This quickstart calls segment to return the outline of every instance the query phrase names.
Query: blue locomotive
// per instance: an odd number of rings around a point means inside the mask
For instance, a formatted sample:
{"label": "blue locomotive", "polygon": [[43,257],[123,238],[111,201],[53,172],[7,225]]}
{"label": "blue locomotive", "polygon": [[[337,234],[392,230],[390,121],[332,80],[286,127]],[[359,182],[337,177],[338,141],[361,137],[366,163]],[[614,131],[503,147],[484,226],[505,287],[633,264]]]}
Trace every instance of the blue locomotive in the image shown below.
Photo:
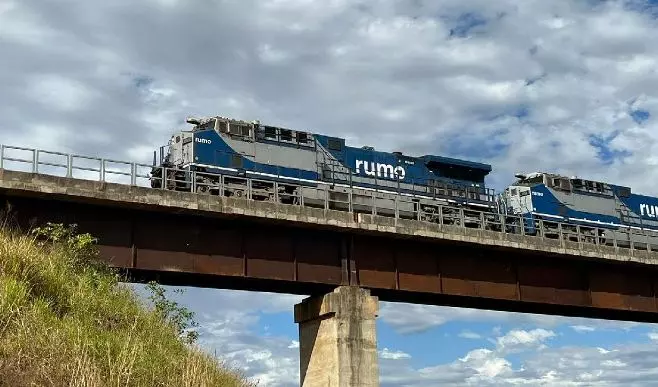
{"label": "blue locomotive", "polygon": [[[397,152],[382,152],[369,147],[354,147],[347,145],[345,139],[313,133],[216,116],[198,119],[187,118],[193,128],[173,134],[167,146],[160,148],[160,163],[152,170],[152,187],[160,187],[164,182],[168,189],[203,192],[231,196],[250,195],[254,198],[284,202],[303,201],[305,205],[324,205],[327,194],[333,208],[370,212],[374,199],[379,213],[396,212],[395,195],[414,196],[414,203],[397,208],[401,216],[413,216],[420,208],[429,213],[442,203],[466,208],[491,209],[497,205],[493,190],[486,187],[484,179],[491,171],[491,165],[433,155],[414,157]],[[161,167],[167,167],[168,175],[163,179]],[[251,187],[245,188],[246,178],[250,178]]]}
{"label": "blue locomotive", "polygon": [[[536,234],[538,221],[543,221],[545,233],[556,238],[559,233],[556,222],[566,224],[573,236],[574,231],[593,242],[598,238],[599,243],[611,244],[614,236],[621,247],[628,247],[630,240],[638,244],[658,244],[656,233],[658,229],[658,198],[631,193],[631,188],[604,182],[541,172],[525,174],[516,174],[517,181],[505,189],[501,195],[505,204],[504,208],[509,214],[520,215],[526,219],[526,231],[531,234]],[[562,235],[567,231],[563,225]]]}

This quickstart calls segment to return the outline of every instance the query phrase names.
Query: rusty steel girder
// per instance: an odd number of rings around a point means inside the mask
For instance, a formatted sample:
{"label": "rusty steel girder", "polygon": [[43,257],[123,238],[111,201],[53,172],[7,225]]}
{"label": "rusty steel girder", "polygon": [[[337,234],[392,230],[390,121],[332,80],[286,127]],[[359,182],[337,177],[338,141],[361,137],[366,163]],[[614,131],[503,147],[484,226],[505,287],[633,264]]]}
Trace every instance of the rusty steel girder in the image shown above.
{"label": "rusty steel girder", "polygon": [[150,208],[130,208],[109,203],[84,202],[43,197],[31,197],[0,192],[0,205],[11,204],[11,219],[24,229],[48,222],[77,223],[83,232],[89,232],[98,238],[102,256],[111,265],[124,270],[136,281],[155,278],[166,284],[306,294],[325,292],[338,285],[354,285],[368,288],[383,301],[410,302],[526,312],[645,321],[658,321],[656,298],[658,271],[652,266],[581,260],[538,252],[418,238],[395,238],[374,232],[301,226],[274,219],[259,219],[236,216],[205,216],[163,211]]}

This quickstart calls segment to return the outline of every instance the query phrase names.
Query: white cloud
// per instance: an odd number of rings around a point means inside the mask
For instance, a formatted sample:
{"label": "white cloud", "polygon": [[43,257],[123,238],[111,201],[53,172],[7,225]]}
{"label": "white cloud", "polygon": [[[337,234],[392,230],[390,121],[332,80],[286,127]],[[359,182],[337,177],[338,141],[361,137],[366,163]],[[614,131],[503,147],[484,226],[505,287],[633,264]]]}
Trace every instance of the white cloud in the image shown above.
{"label": "white cloud", "polygon": [[385,348],[379,352],[380,357],[383,359],[393,360],[408,359],[412,357],[408,354],[404,352],[400,351],[394,351],[387,349],[389,348]]}
{"label": "white cloud", "polygon": [[574,329],[586,329],[585,326],[592,328],[605,329],[618,329],[627,330],[639,325],[634,322],[607,320],[599,320],[551,315],[542,315],[526,313],[511,313],[498,311],[428,305],[380,302],[380,319],[389,324],[398,332],[404,334],[412,334],[427,331],[441,326],[449,322],[477,322],[506,323],[518,325],[529,325],[549,328],[564,324],[569,324],[579,327]]}
{"label": "white cloud", "polygon": [[459,333],[458,337],[459,337],[467,339],[471,339],[475,340],[477,339],[481,339],[482,337],[481,335],[474,332],[468,331],[463,331]]}
{"label": "white cloud", "polygon": [[548,339],[556,336],[555,332],[543,329],[534,329],[529,331],[523,330],[512,330],[502,337],[498,337],[495,341],[498,349],[498,351],[506,353],[525,350],[529,348],[534,347],[541,349],[545,348],[544,342]]}
{"label": "white cloud", "polygon": [[[416,368],[409,362],[403,360],[393,363],[386,363],[386,368],[382,369],[381,381],[383,386],[414,386],[437,385],[472,386],[526,385],[539,386],[604,386],[615,385],[650,386],[658,382],[658,371],[655,366],[657,354],[654,344],[645,344],[619,345],[613,349],[578,347],[544,347],[541,352],[536,351],[543,341],[553,336],[551,332],[536,329],[528,331],[512,330],[501,336],[494,338],[493,342],[507,344],[492,349],[479,348],[468,351],[465,355],[453,361],[428,367]],[[516,354],[520,357],[520,366],[514,366],[511,360],[506,357],[509,343],[516,345],[520,343],[524,346],[525,352]]]}
{"label": "white cloud", "polygon": [[584,325],[572,325],[574,326],[570,326],[570,328],[577,332],[581,333],[586,332],[592,332],[596,331],[596,328],[592,326]]}

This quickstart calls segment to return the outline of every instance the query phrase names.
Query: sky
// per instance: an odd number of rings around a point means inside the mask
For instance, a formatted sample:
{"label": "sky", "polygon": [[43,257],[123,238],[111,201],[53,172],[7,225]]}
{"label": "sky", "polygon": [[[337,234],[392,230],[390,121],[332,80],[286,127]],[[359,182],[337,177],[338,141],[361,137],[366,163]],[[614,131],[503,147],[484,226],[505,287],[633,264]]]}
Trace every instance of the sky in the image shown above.
{"label": "sky", "polygon": [[[514,173],[540,170],[603,180],[632,187],[634,191],[658,196],[658,70],[658,1],[548,0],[349,0],[112,0],[0,0],[0,143],[132,161],[151,163],[153,150],[164,144],[175,130],[183,128],[186,116],[220,115],[345,137],[350,144],[416,155],[435,154],[489,163],[494,167],[487,184],[499,190],[512,181]],[[404,304],[382,303],[377,323],[381,386],[488,385],[613,386],[649,386],[658,383],[658,329],[652,325]],[[200,325],[200,345],[267,386],[293,386],[299,383],[298,332],[291,313],[300,296],[186,288],[184,295],[174,298],[193,310]]]}

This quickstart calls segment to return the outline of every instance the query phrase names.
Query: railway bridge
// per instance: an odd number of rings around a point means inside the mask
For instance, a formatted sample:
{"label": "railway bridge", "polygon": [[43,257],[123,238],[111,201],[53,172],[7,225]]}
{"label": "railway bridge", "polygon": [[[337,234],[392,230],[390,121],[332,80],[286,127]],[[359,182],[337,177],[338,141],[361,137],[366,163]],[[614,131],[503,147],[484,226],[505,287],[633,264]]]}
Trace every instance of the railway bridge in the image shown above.
{"label": "railway bridge", "polygon": [[[103,259],[137,282],[154,279],[164,284],[301,294],[310,296],[295,307],[295,321],[299,325],[301,382],[302,386],[379,386],[375,321],[378,311],[378,300],[649,322],[658,321],[658,247],[649,245],[573,238],[566,231],[554,240],[541,233],[535,236],[490,230],[485,221],[477,227],[455,226],[439,221],[435,223],[378,214],[374,204],[371,213],[355,213],[334,208],[328,193],[320,206],[254,200],[249,191],[250,180],[245,178],[247,190],[231,197],[149,188],[142,180],[149,176],[139,171],[150,166],[39,150],[2,146],[0,153],[0,203],[23,229],[47,222],[77,223],[82,231],[96,235]],[[112,181],[112,177],[125,178],[123,182]]]}

